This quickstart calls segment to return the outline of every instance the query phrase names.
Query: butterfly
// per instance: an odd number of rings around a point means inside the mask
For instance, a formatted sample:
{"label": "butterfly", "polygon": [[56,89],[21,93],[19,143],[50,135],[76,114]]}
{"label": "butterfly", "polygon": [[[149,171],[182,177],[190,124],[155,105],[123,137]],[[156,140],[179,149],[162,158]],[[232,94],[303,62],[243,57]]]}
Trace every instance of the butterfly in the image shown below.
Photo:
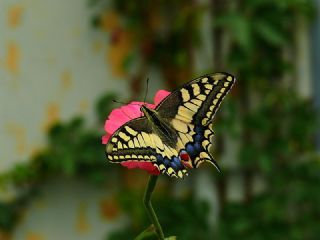
{"label": "butterfly", "polygon": [[212,127],[213,118],[223,99],[229,91],[235,82],[235,78],[231,75],[226,73],[216,73],[205,75],[190,81],[178,89],[174,91],[161,101],[155,109],[148,108],[146,105],[142,105],[140,109],[144,116],[132,120],[121,126],[111,137],[106,146],[106,155],[109,161],[118,163],[125,161],[138,161],[151,162],[159,171],[172,177],[177,177],[182,178],[186,175],[189,168],[198,168],[200,164],[206,161],[214,165],[219,170],[218,165],[210,154],[211,138],[214,134]]}

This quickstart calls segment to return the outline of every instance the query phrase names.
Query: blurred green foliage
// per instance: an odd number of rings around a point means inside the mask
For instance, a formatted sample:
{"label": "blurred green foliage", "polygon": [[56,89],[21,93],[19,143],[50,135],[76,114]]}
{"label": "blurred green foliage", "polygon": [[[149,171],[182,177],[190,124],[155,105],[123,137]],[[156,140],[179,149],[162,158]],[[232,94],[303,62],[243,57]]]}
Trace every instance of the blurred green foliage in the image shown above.
{"label": "blurred green foliage", "polygon": [[310,101],[306,100],[300,100],[295,94],[284,90],[281,94],[275,94],[275,91],[265,93],[266,95],[264,100],[259,107],[246,115],[243,120],[243,126],[251,132],[254,140],[250,146],[244,146],[240,151],[239,160],[245,165],[257,166],[263,172],[268,174],[278,167],[279,164],[283,164],[278,160],[285,161],[292,161],[292,157],[298,160],[302,153],[306,153],[314,149],[314,132],[317,126],[317,121],[314,110]]}
{"label": "blurred green foliage", "polygon": [[[84,119],[77,117],[66,123],[58,123],[52,127],[48,133],[48,146],[29,160],[16,165],[13,169],[0,175],[0,185],[5,192],[7,188],[14,189],[17,193],[15,198],[0,202],[0,230],[10,231],[13,230],[23,210],[27,207],[29,202],[37,193],[39,188],[44,181],[51,178],[64,176],[80,178],[92,183],[100,185],[105,182],[110,174],[110,168],[106,168],[105,155],[103,147],[101,144],[101,136],[104,134],[96,128],[92,129],[88,129],[85,125]],[[102,128],[102,112],[106,117],[113,108],[112,101],[114,94],[107,93],[99,99],[96,105],[97,113],[99,124]],[[115,168],[112,172],[116,172]]]}
{"label": "blurred green foliage", "polygon": [[[177,235],[179,239],[193,240],[211,239],[213,232],[208,223],[207,219],[208,219],[209,208],[208,203],[197,200],[192,196],[187,196],[178,199],[171,196],[169,192],[165,194],[155,194],[153,198],[153,204],[166,236]],[[109,236],[105,239],[112,240],[121,240],[134,239],[141,231],[141,229],[145,229],[150,225],[150,221],[147,216],[141,200],[142,192],[133,191],[129,189],[121,192],[118,197],[121,205],[132,221],[130,228],[120,229]]]}
{"label": "blurred green foliage", "polygon": [[8,231],[12,231],[14,227],[18,217],[18,213],[16,210],[15,204],[5,203],[0,203],[0,225],[2,230]]}
{"label": "blurred green foliage", "polygon": [[[243,175],[244,180],[244,201],[238,203],[228,202],[225,196],[221,196],[221,214],[215,236],[219,239],[247,238],[252,239],[316,239],[318,231],[316,227],[316,218],[319,214],[315,187],[318,181],[319,167],[319,157],[315,157],[314,134],[319,122],[310,100],[302,99],[297,95],[294,81],[288,82],[283,81],[285,75],[294,78],[294,60],[284,56],[289,53],[294,55],[296,43],[296,27],[299,21],[312,19],[315,12],[311,1],[305,0],[259,0],[227,1],[213,0],[202,5],[193,1],[143,1],[143,7],[134,0],[126,1],[114,0],[111,9],[121,16],[124,23],[124,28],[132,32],[134,36],[138,57],[159,70],[170,87],[178,86],[183,72],[193,69],[191,52],[200,47],[203,40],[198,32],[201,27],[201,17],[208,12],[213,14],[210,24],[214,33],[212,44],[217,53],[223,48],[228,49],[221,54],[214,54],[215,69],[234,73],[238,80],[231,94],[231,99],[225,100],[223,114],[218,114],[219,121],[214,125],[218,136],[227,135],[240,144],[236,169],[224,168],[222,176],[217,179],[218,182],[227,181],[234,173]],[[266,190],[261,194],[255,194],[253,190],[255,180],[254,176],[258,176],[263,180]],[[160,23],[154,27],[148,25],[152,19],[149,15],[156,16]],[[191,233],[186,236],[175,233],[180,239],[194,239]],[[217,151],[224,152],[223,141],[220,137]],[[225,183],[218,188],[220,196],[226,193]],[[139,217],[132,215],[136,222],[143,222]],[[132,226],[122,232],[132,232]],[[148,55],[143,51],[148,45]],[[166,227],[166,220],[160,220]],[[204,235],[202,239],[212,239]],[[196,224],[195,228],[202,224]]]}
{"label": "blurred green foliage", "polygon": [[[101,161],[104,155],[103,149],[100,148],[101,136],[97,131],[86,129],[83,124],[83,119],[79,118],[75,118],[69,122],[63,124],[59,123],[53,126],[49,132],[48,137],[49,144],[47,148],[36,155],[34,158],[27,162],[16,165],[12,170],[2,176],[1,180],[2,184],[9,182],[17,186],[28,188],[42,183],[45,179],[62,174],[66,176],[77,176],[87,178],[91,181],[96,181],[103,180],[106,173],[104,168],[105,164]],[[89,170],[94,167],[94,172]],[[85,152],[81,150],[85,148]]]}
{"label": "blurred green foliage", "polygon": [[217,236],[218,239],[232,239],[236,238],[245,239],[291,239],[295,240],[302,239],[318,239],[320,231],[318,221],[320,214],[320,193],[318,190],[318,186],[320,179],[320,160],[309,158],[304,162],[288,164],[285,168],[273,168],[272,177],[268,178],[269,184],[268,188],[263,194],[256,196],[249,202],[245,204],[241,203],[230,203],[224,210],[219,224]]}

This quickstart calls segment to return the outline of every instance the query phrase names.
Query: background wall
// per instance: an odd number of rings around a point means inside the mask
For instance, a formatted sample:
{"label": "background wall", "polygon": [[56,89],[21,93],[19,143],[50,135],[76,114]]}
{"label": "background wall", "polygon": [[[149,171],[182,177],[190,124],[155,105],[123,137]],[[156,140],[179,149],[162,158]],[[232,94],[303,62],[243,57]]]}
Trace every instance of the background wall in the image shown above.
{"label": "background wall", "polygon": [[125,81],[112,77],[107,60],[107,35],[93,29],[90,25],[91,12],[87,0],[56,1],[42,0],[27,0],[17,1],[5,0],[0,2],[0,144],[1,148],[0,155],[0,172],[11,167],[14,163],[25,160],[45,145],[45,135],[49,127],[58,120],[66,120],[76,115],[84,114],[93,123],[93,101],[105,91],[120,90],[124,93],[127,86]]}
{"label": "background wall", "polygon": [[[91,125],[96,123],[93,117],[93,104],[97,97],[106,91],[119,91],[126,92],[127,84],[120,78],[113,78],[107,62],[107,35],[93,29],[90,25],[91,12],[87,0],[54,1],[46,0],[24,0],[20,1],[2,0],[0,4],[0,173],[20,162],[27,161],[33,155],[46,146],[46,135],[50,126],[58,121],[68,120],[76,115],[84,115]],[[109,230],[113,228],[115,223],[108,223],[101,214],[101,208],[103,203],[108,196],[102,191],[78,182],[66,180],[62,183],[56,180],[45,185],[43,194],[36,199],[27,210],[13,237],[15,239],[38,240],[72,239],[75,235],[77,239],[102,239]]]}

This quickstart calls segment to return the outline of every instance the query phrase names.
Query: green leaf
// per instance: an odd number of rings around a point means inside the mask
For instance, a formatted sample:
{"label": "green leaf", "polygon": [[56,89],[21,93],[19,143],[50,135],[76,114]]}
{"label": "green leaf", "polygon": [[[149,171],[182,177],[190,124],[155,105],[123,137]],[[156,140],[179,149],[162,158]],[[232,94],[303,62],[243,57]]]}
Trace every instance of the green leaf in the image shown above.
{"label": "green leaf", "polygon": [[17,223],[18,217],[18,213],[16,208],[17,207],[12,204],[8,204],[2,203],[0,201],[0,230],[2,230],[11,231]]}
{"label": "green leaf", "polygon": [[106,92],[102,97],[101,96],[97,102],[95,107],[96,113],[98,117],[99,122],[102,123],[105,121],[109,114],[112,110],[114,106],[113,100],[117,100],[117,95],[114,93]]}
{"label": "green leaf", "polygon": [[242,15],[237,13],[232,13],[224,15],[220,17],[216,18],[214,22],[215,26],[222,27],[228,29],[235,43],[236,43],[245,50],[250,50],[252,47],[252,40],[251,25],[249,19]]}
{"label": "green leaf", "polygon": [[286,43],[286,39],[282,32],[278,29],[279,27],[275,25],[272,25],[272,23],[269,23],[265,21],[254,21],[254,30],[267,42],[271,44],[276,46],[280,46]]}

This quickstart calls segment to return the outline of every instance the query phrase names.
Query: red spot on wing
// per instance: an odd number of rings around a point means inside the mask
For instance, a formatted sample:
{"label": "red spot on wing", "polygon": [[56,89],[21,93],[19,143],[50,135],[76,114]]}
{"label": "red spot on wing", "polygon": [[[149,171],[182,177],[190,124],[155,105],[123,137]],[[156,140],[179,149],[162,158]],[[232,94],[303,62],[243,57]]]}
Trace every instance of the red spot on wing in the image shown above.
{"label": "red spot on wing", "polygon": [[188,153],[181,153],[180,156],[181,160],[183,161],[187,161],[191,158],[190,157]]}
{"label": "red spot on wing", "polygon": [[189,155],[186,151],[182,151],[180,154],[181,163],[187,168],[192,168],[192,167],[189,163],[190,157]]}

